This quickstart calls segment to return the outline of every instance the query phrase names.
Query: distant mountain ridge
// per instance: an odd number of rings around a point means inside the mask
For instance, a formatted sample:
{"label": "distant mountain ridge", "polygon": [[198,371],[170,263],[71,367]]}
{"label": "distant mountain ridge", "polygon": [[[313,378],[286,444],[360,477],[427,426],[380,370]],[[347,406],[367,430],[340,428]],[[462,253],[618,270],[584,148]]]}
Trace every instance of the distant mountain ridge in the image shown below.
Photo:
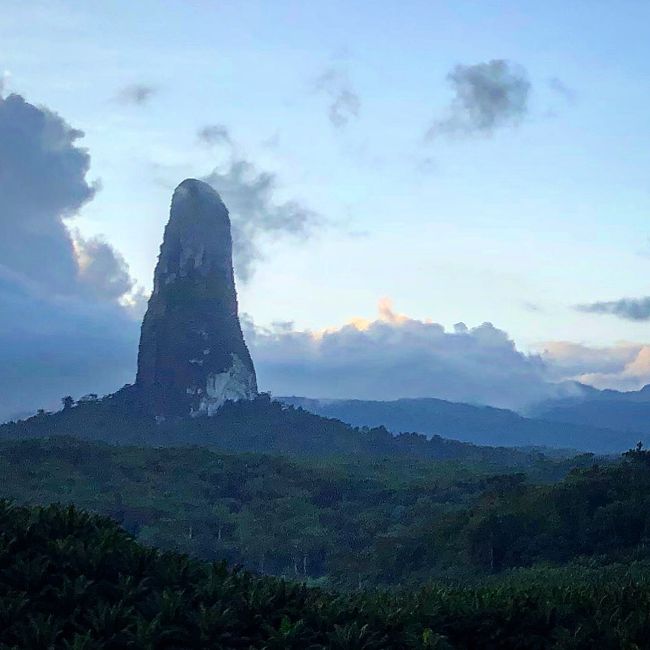
{"label": "distant mountain ridge", "polygon": [[638,431],[647,435],[650,431],[650,385],[646,385],[639,390],[625,392],[607,389],[603,390],[593,389],[575,397],[547,400],[541,403],[531,410],[531,415],[555,422],[568,423],[587,426],[600,426],[623,432]]}
{"label": "distant mountain ridge", "polygon": [[512,411],[485,406],[476,406],[433,398],[415,398],[390,401],[338,400],[323,400],[292,396],[276,398],[281,401],[326,417],[339,419],[353,426],[384,426],[394,433],[416,431],[429,435],[436,435],[478,445],[525,447],[552,447],[599,453],[619,453],[635,445],[639,440],[644,441],[645,433],[636,430],[590,425],[579,422],[566,422],[561,420],[525,417]]}

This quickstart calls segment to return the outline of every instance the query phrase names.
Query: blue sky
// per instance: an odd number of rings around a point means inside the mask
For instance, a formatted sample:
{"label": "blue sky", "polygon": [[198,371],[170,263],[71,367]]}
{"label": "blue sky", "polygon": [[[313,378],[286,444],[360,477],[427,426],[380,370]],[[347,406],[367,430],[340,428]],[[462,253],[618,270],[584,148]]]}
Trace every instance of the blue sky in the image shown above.
{"label": "blue sky", "polygon": [[[448,328],[460,321],[472,327],[488,321],[509,334],[521,351],[543,350],[547,342],[565,341],[599,347],[648,343],[648,321],[577,311],[574,305],[650,295],[650,225],[648,92],[650,4],[637,2],[285,2],[150,1],[24,2],[1,0],[0,69],[5,71],[5,89],[59,114],[68,124],[86,133],[80,142],[92,157],[88,178],[101,180],[101,189],[69,222],[87,238],[101,233],[125,258],[134,279],[148,291],[173,188],[186,176],[204,177],[237,159],[273,176],[272,203],[294,202],[316,217],[307,237],[260,235],[253,275],[239,286],[241,308],[260,326],[291,320],[296,329],[336,327],[356,316],[373,318],[379,298],[390,297],[396,310],[418,320],[430,319]],[[446,118],[455,92],[447,76],[457,66],[471,66],[501,59],[517,67],[531,85],[524,114],[490,131],[425,137],[432,124]],[[196,134],[210,124],[226,128],[231,141],[206,146]],[[334,124],[327,112],[344,90],[357,103],[344,105],[344,123]],[[135,86],[152,91],[140,103],[125,98]]]}

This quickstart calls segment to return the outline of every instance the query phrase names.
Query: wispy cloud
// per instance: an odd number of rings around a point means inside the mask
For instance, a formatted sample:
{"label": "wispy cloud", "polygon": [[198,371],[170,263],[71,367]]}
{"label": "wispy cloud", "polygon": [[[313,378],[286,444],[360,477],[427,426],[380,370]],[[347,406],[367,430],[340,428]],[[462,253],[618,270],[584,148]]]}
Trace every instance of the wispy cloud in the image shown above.
{"label": "wispy cloud", "polygon": [[574,90],[565,84],[562,80],[557,77],[551,77],[548,81],[548,85],[551,90],[558,95],[564,99],[567,103],[573,103],[576,99],[576,94]]}
{"label": "wispy cloud", "polygon": [[327,96],[329,100],[328,109],[328,117],[332,125],[337,128],[343,128],[353,119],[358,119],[361,105],[360,97],[353,88],[346,73],[337,68],[329,68],[318,77],[315,82],[315,89]]}
{"label": "wispy cloud", "polygon": [[220,144],[232,145],[232,140],[229,131],[223,124],[213,124],[202,127],[197,133],[197,137],[200,143],[209,146]]}
{"label": "wispy cloud", "polygon": [[116,96],[116,100],[120,103],[127,105],[142,106],[149,102],[158,91],[158,90],[155,86],[144,84],[131,84],[121,89]]}
{"label": "wispy cloud", "polygon": [[627,320],[636,321],[645,321],[650,320],[650,297],[642,297],[640,298],[624,298],[613,301],[603,301],[585,304],[577,305],[576,310],[588,313],[611,315]]}
{"label": "wispy cloud", "polygon": [[214,169],[204,180],[210,184],[217,190],[229,211],[232,224],[234,265],[238,278],[247,282],[253,275],[256,263],[265,257],[262,248],[262,241],[268,238],[277,239],[288,236],[301,239],[307,238],[322,221],[317,213],[297,201],[277,201],[275,197],[278,183],[277,177],[274,173],[259,170],[252,162],[234,156],[226,166]]}
{"label": "wispy cloud", "polygon": [[213,125],[208,133],[208,140],[228,146],[229,158],[225,164],[217,167],[203,179],[215,188],[229,210],[232,226],[234,267],[238,278],[245,282],[253,276],[257,262],[264,259],[263,242],[270,239],[275,240],[287,237],[305,239],[324,223],[323,219],[313,210],[296,200],[282,201],[277,199],[279,180],[275,173],[259,169],[257,165],[242,154],[236,145],[227,127],[223,125]]}
{"label": "wispy cloud", "polygon": [[531,86],[525,70],[520,66],[506,60],[499,59],[472,65],[458,65],[446,76],[454,95],[445,116],[434,121],[427,132],[427,140],[441,135],[454,136],[490,135],[497,129],[518,124],[525,119],[528,113],[528,103]]}

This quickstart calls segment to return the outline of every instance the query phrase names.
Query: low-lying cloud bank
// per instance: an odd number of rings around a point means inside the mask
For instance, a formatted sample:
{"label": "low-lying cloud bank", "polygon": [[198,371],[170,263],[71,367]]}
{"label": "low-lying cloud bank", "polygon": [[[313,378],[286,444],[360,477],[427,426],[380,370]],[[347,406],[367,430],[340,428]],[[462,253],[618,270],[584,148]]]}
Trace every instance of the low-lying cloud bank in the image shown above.
{"label": "low-lying cloud bank", "polygon": [[637,390],[650,382],[650,345],[623,342],[609,347],[591,347],[569,342],[556,341],[545,344],[541,357],[547,367],[550,379],[575,381],[593,386],[600,389],[610,388],[624,391]]}
{"label": "low-lying cloud bank", "polygon": [[566,393],[571,387],[558,387],[548,381],[549,370],[541,356],[522,354],[504,331],[487,322],[471,329],[459,322],[450,333],[440,324],[413,319],[394,312],[388,300],[381,300],[376,320],[355,319],[341,327],[318,332],[295,330],[289,322],[269,329],[257,329],[249,322],[245,323],[246,336],[255,361],[260,385],[278,395],[296,394],[325,398],[394,399],[401,397],[431,397],[519,409],[546,398]]}
{"label": "low-lying cloud bank", "polygon": [[376,320],[354,319],[340,327],[317,331],[298,331],[289,323],[280,323],[271,328],[256,328],[251,321],[245,319],[244,330],[256,364],[260,387],[277,395],[297,395],[321,398],[346,398],[388,400],[403,397],[436,397],[449,400],[489,405],[523,411],[542,400],[582,394],[579,384],[587,384],[601,389],[636,390],[650,382],[650,345],[626,343],[608,347],[590,347],[574,343],[558,341],[542,344],[538,353],[527,354],[519,350],[506,332],[489,323],[470,328],[459,322],[451,332],[435,322],[418,320],[396,313],[387,299],[380,302]]}

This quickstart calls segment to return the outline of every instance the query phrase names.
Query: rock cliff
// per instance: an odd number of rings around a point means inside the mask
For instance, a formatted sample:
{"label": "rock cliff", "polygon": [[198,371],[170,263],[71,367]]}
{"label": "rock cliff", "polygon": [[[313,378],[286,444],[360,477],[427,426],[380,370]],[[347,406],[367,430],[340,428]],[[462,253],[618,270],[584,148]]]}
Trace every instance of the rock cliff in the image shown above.
{"label": "rock cliff", "polygon": [[173,193],[169,222],[166,227],[154,276],[154,287],[142,325],[136,385],[147,408],[156,416],[213,415],[226,400],[252,399],[257,393],[255,370],[241,331],[232,263],[232,239],[228,212],[217,192],[204,182],[189,179],[182,182]]}

